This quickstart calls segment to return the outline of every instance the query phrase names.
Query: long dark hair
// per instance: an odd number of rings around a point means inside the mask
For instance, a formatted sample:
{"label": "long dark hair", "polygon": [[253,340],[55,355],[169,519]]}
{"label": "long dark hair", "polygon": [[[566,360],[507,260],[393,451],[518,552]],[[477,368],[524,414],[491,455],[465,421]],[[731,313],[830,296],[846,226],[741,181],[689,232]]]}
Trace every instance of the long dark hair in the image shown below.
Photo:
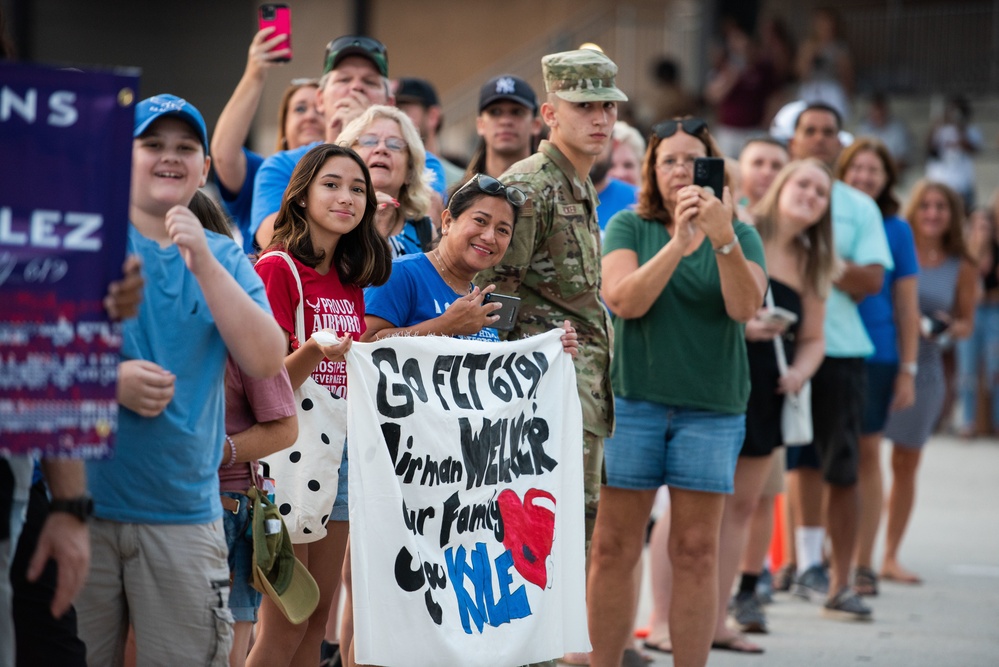
{"label": "long dark hair", "polygon": [[282,247],[304,264],[314,268],[323,260],[326,251],[314,249],[304,208],[297,203],[307,197],[308,189],[328,160],[335,157],[345,157],[354,161],[360,168],[364,176],[366,189],[366,205],[361,221],[349,232],[341,237],[335,248],[332,264],[342,283],[362,287],[385,284],[391,271],[391,253],[385,240],[377,233],[373,222],[377,204],[369,172],[364,162],[352,149],[334,144],[323,144],[313,148],[300,159],[292,175],[275,222],[274,234],[269,248]]}
{"label": "long dark hair", "polygon": [[216,201],[198,189],[194,195],[188,207],[202,223],[203,227],[207,230],[233,238],[229,219]]}

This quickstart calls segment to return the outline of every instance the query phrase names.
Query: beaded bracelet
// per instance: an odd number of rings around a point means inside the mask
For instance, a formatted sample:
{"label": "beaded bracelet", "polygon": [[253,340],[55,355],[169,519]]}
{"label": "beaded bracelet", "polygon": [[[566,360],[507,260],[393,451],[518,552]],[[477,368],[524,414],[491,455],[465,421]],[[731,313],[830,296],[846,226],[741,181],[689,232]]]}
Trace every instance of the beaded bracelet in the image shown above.
{"label": "beaded bracelet", "polygon": [[226,434],[225,439],[229,445],[230,451],[230,457],[227,463],[223,464],[221,467],[225,469],[231,468],[236,462],[237,456],[236,446],[234,442],[230,436]]}

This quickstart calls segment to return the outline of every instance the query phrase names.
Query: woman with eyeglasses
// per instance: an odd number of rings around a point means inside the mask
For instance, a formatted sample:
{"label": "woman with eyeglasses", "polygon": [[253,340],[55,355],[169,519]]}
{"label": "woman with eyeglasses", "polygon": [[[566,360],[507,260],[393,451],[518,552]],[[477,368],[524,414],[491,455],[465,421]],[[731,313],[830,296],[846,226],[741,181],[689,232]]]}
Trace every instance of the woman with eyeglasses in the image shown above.
{"label": "woman with eyeglasses", "polygon": [[[394,335],[422,336],[431,335],[500,342],[496,330],[490,326],[496,322],[501,303],[485,301],[494,290],[493,284],[481,289],[471,284],[477,273],[500,263],[510,243],[519,208],[527,201],[522,191],[483,174],[477,174],[455,191],[442,215],[441,243],[428,252],[410,254],[394,259],[389,280],[383,285],[369,288],[365,294],[365,331],[360,341],[368,342]],[[564,350],[575,358],[578,350],[577,334],[567,319],[562,340]],[[343,652],[345,666],[354,665],[353,646]],[[349,545],[344,568],[344,581],[349,581]]]}
{"label": "woman with eyeglasses", "polygon": [[[278,58],[286,57],[288,50],[284,36],[270,37],[276,28],[268,27],[258,32],[251,42],[243,75],[219,117],[211,141],[212,162],[222,205],[240,231],[244,251],[248,254],[255,252],[254,235],[251,230],[251,208],[254,182],[264,157],[246,148],[245,143],[262,96],[268,70],[283,63]],[[283,93],[278,112],[278,136],[275,151],[297,148],[323,139],[325,131],[323,117],[316,109],[316,93],[319,81],[312,79],[294,79]]]}
{"label": "woman with eyeglasses", "polygon": [[417,130],[409,117],[397,108],[374,104],[345,127],[338,139],[338,143],[354,149],[366,163],[371,174],[378,202],[375,223],[380,234],[387,239],[394,257],[429,251],[434,235],[434,227],[429,216],[432,191],[429,184],[434,175],[426,170],[426,152]]}
{"label": "woman with eyeglasses", "polygon": [[615,435],[605,441],[606,484],[603,488],[592,542],[588,602],[594,665],[619,665],[632,625],[635,590],[630,578],[642,551],[646,526],[657,488],[670,486],[669,554],[673,570],[669,625],[675,664],[704,665],[713,642],[717,609],[719,532],[726,494],[732,493],[736,461],[745,435],[745,412],[751,386],[743,328],[762,305],[767,281],[762,243],[756,229],[734,219],[732,195],[727,187],[719,194],[693,184],[695,158],[722,156],[704,121],[686,117],[656,124],[643,161],[643,183],[636,211],[621,211],[609,221],[603,251],[603,297],[614,318],[614,357],[611,370],[616,416]]}

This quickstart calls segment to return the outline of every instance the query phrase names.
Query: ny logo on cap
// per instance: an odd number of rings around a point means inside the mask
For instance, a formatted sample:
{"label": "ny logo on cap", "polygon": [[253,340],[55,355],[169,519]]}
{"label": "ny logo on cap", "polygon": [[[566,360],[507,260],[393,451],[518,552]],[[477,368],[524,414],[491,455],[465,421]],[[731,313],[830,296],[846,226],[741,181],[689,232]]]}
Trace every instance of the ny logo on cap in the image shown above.
{"label": "ny logo on cap", "polygon": [[515,93],[515,83],[513,79],[509,77],[502,77],[496,81],[496,94],[511,94]]}

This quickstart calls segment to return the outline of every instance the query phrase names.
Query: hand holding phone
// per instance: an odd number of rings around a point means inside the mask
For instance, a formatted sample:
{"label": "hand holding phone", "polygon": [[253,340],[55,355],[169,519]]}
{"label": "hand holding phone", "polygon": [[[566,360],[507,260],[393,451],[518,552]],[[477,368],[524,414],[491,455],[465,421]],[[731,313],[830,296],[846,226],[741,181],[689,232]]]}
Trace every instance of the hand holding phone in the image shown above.
{"label": "hand holding phone", "polygon": [[758,317],[765,323],[784,327],[785,328],[794,324],[798,321],[798,317],[794,312],[777,306],[774,306],[763,310],[759,313]]}
{"label": "hand holding phone", "polygon": [[718,199],[722,199],[724,187],[725,167],[724,158],[710,157],[703,158],[695,158],[694,163],[694,177],[693,184],[699,186],[711,189],[713,195]]}
{"label": "hand holding phone", "polygon": [[276,45],[275,49],[287,50],[287,54],[272,59],[276,62],[289,62],[292,57],[290,8],[287,4],[269,3],[259,6],[258,25],[259,30],[270,27],[276,28],[268,38],[269,42],[280,36],[286,37]]}
{"label": "hand holding phone", "polygon": [[494,323],[489,325],[498,330],[508,331],[513,329],[516,323],[520,305],[520,298],[518,297],[494,293],[487,293],[482,303],[500,303],[501,307],[492,314],[499,315],[499,319]]}

